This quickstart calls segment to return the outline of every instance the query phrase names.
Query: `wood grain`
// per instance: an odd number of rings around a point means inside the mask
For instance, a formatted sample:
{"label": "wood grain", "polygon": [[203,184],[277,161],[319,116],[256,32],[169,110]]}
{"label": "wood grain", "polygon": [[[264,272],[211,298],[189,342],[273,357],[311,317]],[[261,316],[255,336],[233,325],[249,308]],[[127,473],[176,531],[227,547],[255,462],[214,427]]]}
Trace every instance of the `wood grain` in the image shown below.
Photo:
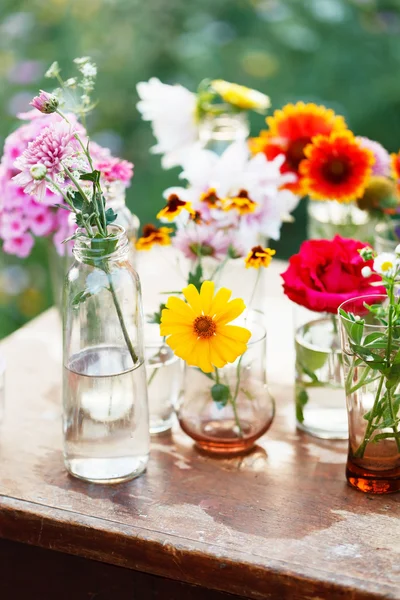
{"label": "wood grain", "polygon": [[92,559],[138,571],[253,599],[268,598],[275,600],[340,599],[363,600],[400,599],[400,513],[398,496],[370,497],[348,487],[344,475],[345,443],[319,441],[295,431],[292,385],[293,364],[291,306],[281,295],[278,280],[279,263],[269,274],[268,295],[265,300],[269,329],[269,371],[271,390],[277,401],[277,417],[271,429],[252,453],[242,458],[212,459],[196,452],[190,439],[176,428],[172,435],[154,438],[148,472],[137,480],[110,488],[87,484],[69,477],[63,467],[61,447],[60,402],[61,354],[60,329],[56,313],[50,311],[3,342],[0,350],[7,358],[6,417],[0,436],[0,538]]}

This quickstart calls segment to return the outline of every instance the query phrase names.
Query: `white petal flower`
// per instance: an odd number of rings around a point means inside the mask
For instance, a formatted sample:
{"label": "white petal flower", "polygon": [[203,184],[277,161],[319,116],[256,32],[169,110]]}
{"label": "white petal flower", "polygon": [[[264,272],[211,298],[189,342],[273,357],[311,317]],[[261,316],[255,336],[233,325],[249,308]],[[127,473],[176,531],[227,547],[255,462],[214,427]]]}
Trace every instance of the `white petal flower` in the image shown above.
{"label": "white petal flower", "polygon": [[388,277],[393,277],[396,271],[399,264],[399,260],[397,256],[393,253],[383,252],[377,256],[374,260],[373,267],[374,271],[379,274]]}
{"label": "white petal flower", "polygon": [[400,254],[400,244],[398,244],[395,249],[395,253],[398,257]]}
{"label": "white petal flower", "polygon": [[147,82],[138,82],[137,89],[140,99],[137,107],[144,120],[151,121],[153,133],[157,140],[157,145],[152,148],[152,153],[163,154],[162,164],[165,169],[181,165],[188,152],[198,143],[198,127],[196,121],[196,95],[180,85],[171,85],[163,84],[158,78],[152,78]]}

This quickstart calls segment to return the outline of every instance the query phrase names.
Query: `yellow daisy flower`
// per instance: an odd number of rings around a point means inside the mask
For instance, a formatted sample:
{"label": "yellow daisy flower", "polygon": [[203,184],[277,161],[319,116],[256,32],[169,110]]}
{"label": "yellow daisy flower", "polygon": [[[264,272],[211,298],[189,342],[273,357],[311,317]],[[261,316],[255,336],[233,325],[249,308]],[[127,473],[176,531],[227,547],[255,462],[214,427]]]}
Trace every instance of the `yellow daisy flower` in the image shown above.
{"label": "yellow daisy flower", "polygon": [[160,330],[161,336],[168,336],[166,342],[178,357],[186,361],[188,365],[199,367],[204,372],[212,372],[215,368],[222,368],[228,363],[232,363],[246,351],[251,334],[249,330],[245,328],[228,324],[239,316],[245,310],[245,305],[242,299],[230,300],[231,291],[222,287],[214,296],[214,282],[206,281],[202,284],[200,294],[192,283],[182,291],[187,303],[176,297],[170,297],[166,303],[166,307],[162,312]]}
{"label": "yellow daisy flower", "polygon": [[165,219],[169,221],[172,221],[184,210],[188,211],[192,215],[194,212],[190,202],[182,201],[176,194],[172,194],[168,197],[166,206],[157,214],[157,219]]}
{"label": "yellow daisy flower", "polygon": [[225,102],[244,110],[249,110],[264,111],[269,108],[271,104],[270,99],[268,96],[260,92],[238,84],[232,83],[219,79],[211,82],[211,86],[221,97]]}
{"label": "yellow daisy flower", "polygon": [[236,197],[228,198],[223,201],[222,207],[224,211],[228,211],[236,209],[240,215],[244,215],[248,214],[253,213],[258,205],[257,203],[249,198],[247,191],[241,190]]}
{"label": "yellow daisy flower", "polygon": [[245,259],[246,268],[253,268],[268,267],[272,261],[272,257],[275,255],[276,251],[269,248],[264,248],[259,245],[251,249],[248,255]]}
{"label": "yellow daisy flower", "polygon": [[172,233],[174,229],[166,227],[162,227],[158,228],[151,224],[148,224],[143,227],[143,235],[137,240],[136,245],[137,250],[149,250],[155,245],[167,246],[171,244],[170,233]]}

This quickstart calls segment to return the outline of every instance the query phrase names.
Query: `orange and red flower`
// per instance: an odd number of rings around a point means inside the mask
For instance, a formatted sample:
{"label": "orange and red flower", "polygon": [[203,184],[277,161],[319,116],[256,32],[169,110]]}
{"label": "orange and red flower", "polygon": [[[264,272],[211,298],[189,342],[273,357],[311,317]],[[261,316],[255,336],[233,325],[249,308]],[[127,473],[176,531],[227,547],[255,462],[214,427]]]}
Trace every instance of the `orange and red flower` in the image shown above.
{"label": "orange and red flower", "polygon": [[397,184],[398,190],[400,190],[400,150],[397,154],[395,153],[391,154],[391,160],[392,174]]}
{"label": "orange and red flower", "polygon": [[333,132],[330,136],[317,136],[305,149],[305,159],[301,162],[299,170],[303,180],[304,189],[312,199],[321,200],[336,200],[340,202],[348,202],[353,201],[361,197],[369,180],[374,162],[374,155],[370,150],[363,148],[350,131]]}
{"label": "orange and red flower", "polygon": [[260,137],[250,139],[250,149],[255,154],[262,152],[270,160],[283,153],[285,157],[285,161],[281,168],[282,173],[294,173],[297,177],[297,182],[285,185],[297,194],[304,194],[303,182],[299,170],[300,162],[305,158],[304,150],[314,136],[321,135],[329,136],[333,132],[346,130],[346,124],[343,117],[336,115],[333,110],[312,103],[306,104],[299,101],[296,105],[288,104],[280,110],[276,110],[272,116],[266,119],[269,130],[260,132]]}

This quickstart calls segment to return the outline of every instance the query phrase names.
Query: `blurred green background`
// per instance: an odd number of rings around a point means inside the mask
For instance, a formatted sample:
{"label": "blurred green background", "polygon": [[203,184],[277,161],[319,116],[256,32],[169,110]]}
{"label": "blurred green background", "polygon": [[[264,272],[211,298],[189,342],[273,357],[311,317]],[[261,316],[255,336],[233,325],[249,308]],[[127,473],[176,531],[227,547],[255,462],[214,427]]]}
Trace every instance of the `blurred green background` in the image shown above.
{"label": "blurred green background", "polygon": [[[166,83],[178,82],[195,91],[200,80],[206,77],[228,79],[260,90],[271,96],[273,109],[299,99],[327,105],[344,115],[355,132],[380,141],[391,151],[397,151],[400,144],[400,1],[395,0],[26,0],[0,0],[0,143],[16,125],[15,113],[28,108],[28,103],[39,87],[49,85],[42,75],[53,60],[57,60],[67,76],[72,58],[84,55],[91,55],[99,67],[97,93],[100,103],[88,125],[93,138],[135,164],[135,178],[128,194],[128,204],[144,223],[151,220],[162,203],[162,190],[176,182],[178,170],[162,172],[159,157],[148,154],[154,142],[149,124],[141,121],[135,106],[137,101],[136,82],[156,76]],[[46,245],[40,243],[26,261],[4,255],[0,255],[0,337],[8,334],[51,304]],[[284,226],[281,241],[276,245],[279,257],[287,257],[294,252],[305,235],[304,205],[297,209],[296,224]],[[263,117],[252,114],[251,121],[253,135],[263,126]]]}

